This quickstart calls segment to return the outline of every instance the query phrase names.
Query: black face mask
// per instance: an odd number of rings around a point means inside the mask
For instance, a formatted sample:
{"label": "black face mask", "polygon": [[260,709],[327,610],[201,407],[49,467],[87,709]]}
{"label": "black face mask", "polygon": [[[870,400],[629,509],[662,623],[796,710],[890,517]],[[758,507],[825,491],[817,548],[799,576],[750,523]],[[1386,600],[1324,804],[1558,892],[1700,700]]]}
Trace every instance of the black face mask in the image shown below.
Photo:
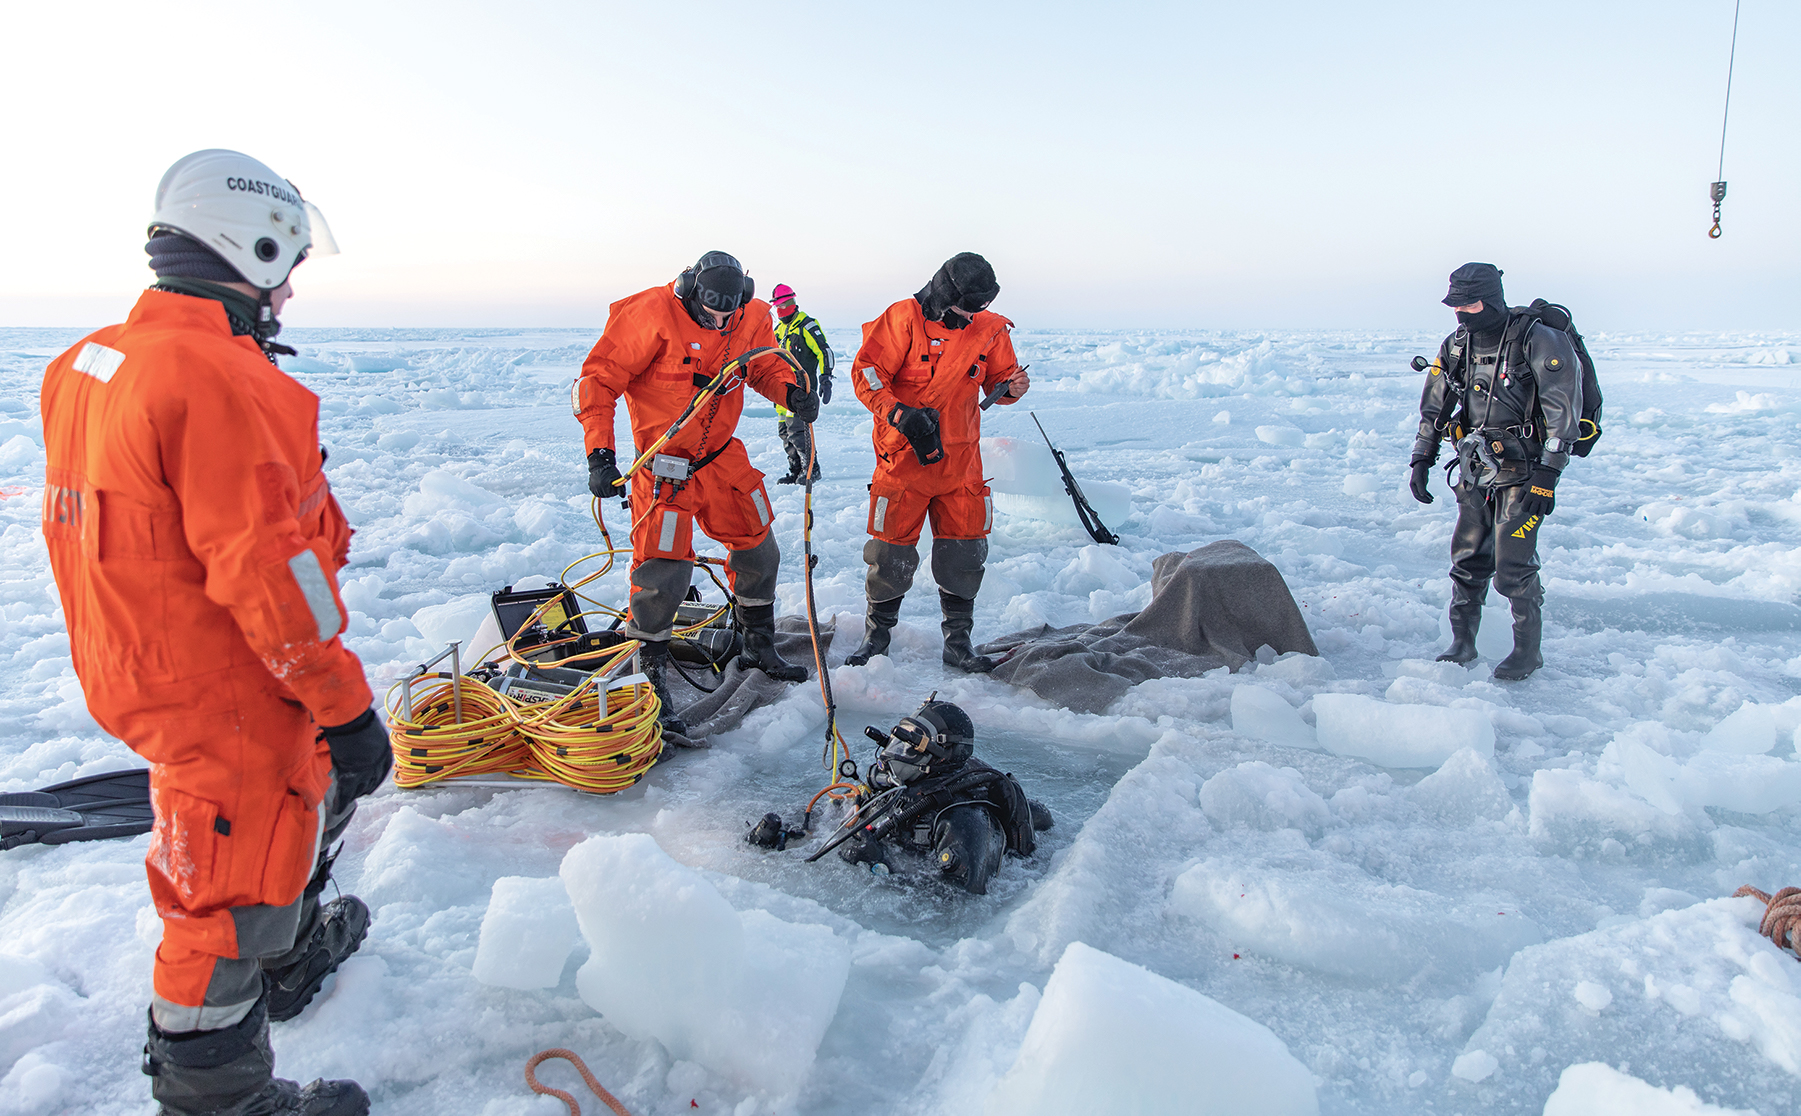
{"label": "black face mask", "polygon": [[1473,313],[1456,310],[1455,315],[1460,324],[1472,333],[1479,334],[1491,334],[1497,332],[1504,326],[1508,315],[1505,306],[1492,302],[1484,301],[1483,310]]}

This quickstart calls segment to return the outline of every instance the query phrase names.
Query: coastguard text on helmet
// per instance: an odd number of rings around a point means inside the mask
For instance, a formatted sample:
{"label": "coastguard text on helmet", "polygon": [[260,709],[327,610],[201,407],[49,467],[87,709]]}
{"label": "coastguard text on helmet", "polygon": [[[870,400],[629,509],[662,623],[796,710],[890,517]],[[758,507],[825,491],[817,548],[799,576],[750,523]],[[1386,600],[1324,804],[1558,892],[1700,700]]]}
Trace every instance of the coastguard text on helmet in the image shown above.
{"label": "coastguard text on helmet", "polygon": [[228,177],[226,181],[229,190],[269,196],[288,205],[298,206],[303,203],[296,193],[289,187],[241,177]]}

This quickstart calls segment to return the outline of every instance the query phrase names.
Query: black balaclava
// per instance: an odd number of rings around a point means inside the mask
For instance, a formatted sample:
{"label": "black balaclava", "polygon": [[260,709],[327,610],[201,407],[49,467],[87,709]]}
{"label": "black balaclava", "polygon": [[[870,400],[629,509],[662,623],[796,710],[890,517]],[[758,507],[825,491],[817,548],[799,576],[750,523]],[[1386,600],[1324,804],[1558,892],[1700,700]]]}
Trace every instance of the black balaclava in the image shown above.
{"label": "black balaclava", "polygon": [[693,268],[694,278],[688,294],[682,301],[692,320],[703,328],[717,331],[719,327],[707,310],[722,311],[731,314],[753,295],[754,283],[744,272],[738,260],[727,253],[715,251],[704,254]]}
{"label": "black balaclava", "polygon": [[1502,279],[1503,272],[1492,264],[1472,262],[1464,265],[1450,275],[1448,295],[1441,301],[1449,307],[1465,306],[1480,301],[1484,309],[1475,313],[1455,312],[1459,323],[1475,335],[1492,335],[1504,328],[1508,315]]}
{"label": "black balaclava", "polygon": [[999,286],[992,268],[981,255],[966,252],[958,254],[945,262],[926,285],[914,297],[921,307],[924,317],[952,329],[962,329],[970,320],[962,315],[948,313],[949,307],[956,306],[972,314],[986,307],[999,294]]}
{"label": "black balaclava", "polygon": [[233,336],[251,336],[274,362],[274,353],[294,354],[294,350],[273,340],[281,330],[280,321],[271,316],[266,322],[262,321],[262,300],[222,284],[248,281],[239,271],[205,245],[181,233],[158,228],[146,243],[145,250],[150,257],[149,265],[158,277],[151,289],[216,300],[224,307]]}

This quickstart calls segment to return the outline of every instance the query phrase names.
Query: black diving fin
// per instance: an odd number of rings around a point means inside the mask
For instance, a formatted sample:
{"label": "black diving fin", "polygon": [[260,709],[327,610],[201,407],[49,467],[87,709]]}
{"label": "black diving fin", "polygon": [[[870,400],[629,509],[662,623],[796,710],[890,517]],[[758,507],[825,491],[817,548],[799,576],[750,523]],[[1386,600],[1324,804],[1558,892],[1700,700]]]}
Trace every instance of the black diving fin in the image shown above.
{"label": "black diving fin", "polygon": [[27,792],[0,793],[0,850],[32,843],[54,844],[132,836],[150,831],[155,821],[150,798],[148,768],[136,768],[87,777]]}

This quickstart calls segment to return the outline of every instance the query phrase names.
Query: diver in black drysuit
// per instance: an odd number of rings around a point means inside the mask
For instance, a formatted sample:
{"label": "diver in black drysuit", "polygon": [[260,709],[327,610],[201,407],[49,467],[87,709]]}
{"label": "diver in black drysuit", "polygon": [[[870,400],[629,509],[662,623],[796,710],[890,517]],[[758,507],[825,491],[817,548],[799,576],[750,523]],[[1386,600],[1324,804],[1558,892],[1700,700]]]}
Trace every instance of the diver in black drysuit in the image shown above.
{"label": "diver in black drysuit", "polygon": [[1555,485],[1580,435],[1582,370],[1569,335],[1507,308],[1499,269],[1488,263],[1469,263],[1452,273],[1445,304],[1455,310],[1460,327],[1444,341],[1430,368],[1421,401],[1421,421],[1411,457],[1411,492],[1421,503],[1432,503],[1426,482],[1443,440],[1450,440],[1458,457],[1458,517],[1452,541],[1452,597],[1449,612],[1454,641],[1438,660],[1469,664],[1477,658],[1475,640],[1490,579],[1512,606],[1514,649],[1492,672],[1498,680],[1522,680],[1543,664],[1541,649],[1543,594],[1536,551],[1539,527],[1555,507]]}
{"label": "diver in black drysuit", "polygon": [[966,713],[953,703],[930,700],[896,725],[868,773],[860,806],[892,791],[894,800],[837,849],[847,863],[889,866],[886,838],[906,849],[927,854],[939,871],[973,894],[983,894],[1004,853],[1028,857],[1036,850],[1036,830],[1051,828],[1052,818],[1045,806],[1029,800],[1016,779],[973,757],[974,727]]}

